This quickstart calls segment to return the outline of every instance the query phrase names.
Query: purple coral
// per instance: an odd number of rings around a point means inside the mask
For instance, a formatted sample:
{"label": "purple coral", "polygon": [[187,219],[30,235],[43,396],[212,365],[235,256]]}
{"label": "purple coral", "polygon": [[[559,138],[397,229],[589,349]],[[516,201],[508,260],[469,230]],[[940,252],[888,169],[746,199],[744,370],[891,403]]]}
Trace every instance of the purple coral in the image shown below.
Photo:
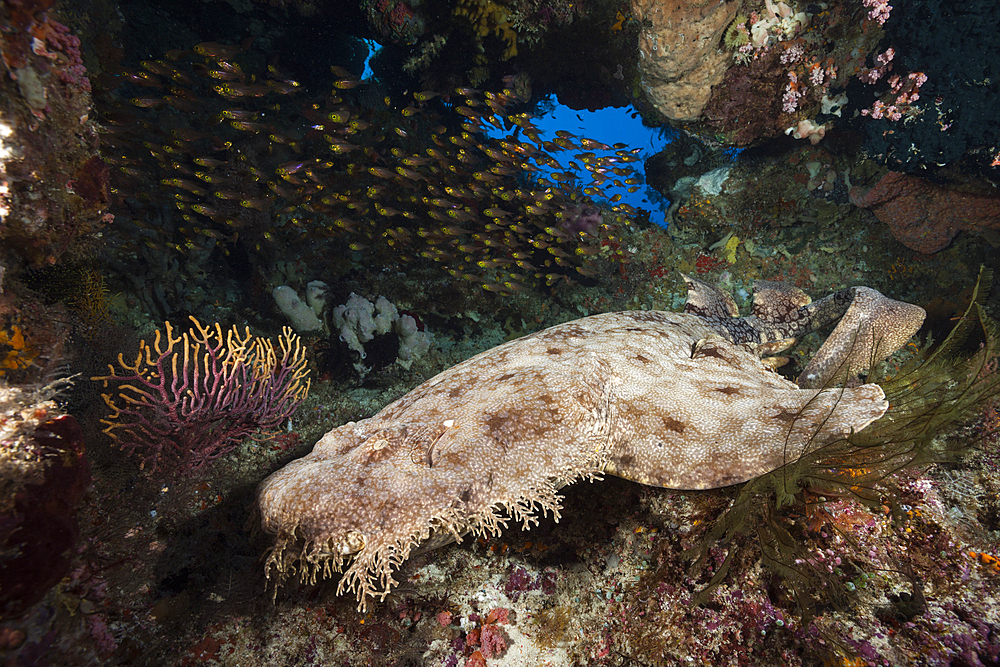
{"label": "purple coral", "polygon": [[112,413],[102,421],[107,427],[103,430],[128,452],[140,454],[153,471],[159,466],[195,470],[233,449],[240,440],[258,429],[273,429],[281,425],[295,410],[308,393],[309,384],[305,353],[297,336],[286,328],[279,340],[279,351],[269,340],[252,337],[248,328],[242,336],[235,326],[225,335],[220,325],[205,328],[192,316],[195,328],[176,337],[168,321],[166,328],[165,345],[161,344],[161,332],[157,331],[153,347],[142,341],[135,362],[129,365],[120,354],[118,363],[128,373],[120,376],[110,364],[111,375],[91,378],[98,381],[118,383],[118,395],[102,394]]}
{"label": "purple coral", "polygon": [[505,584],[504,589],[506,594],[511,600],[516,601],[520,598],[521,593],[530,590],[538,590],[539,584],[528,572],[524,567],[516,566],[512,566],[510,572],[508,580]]}

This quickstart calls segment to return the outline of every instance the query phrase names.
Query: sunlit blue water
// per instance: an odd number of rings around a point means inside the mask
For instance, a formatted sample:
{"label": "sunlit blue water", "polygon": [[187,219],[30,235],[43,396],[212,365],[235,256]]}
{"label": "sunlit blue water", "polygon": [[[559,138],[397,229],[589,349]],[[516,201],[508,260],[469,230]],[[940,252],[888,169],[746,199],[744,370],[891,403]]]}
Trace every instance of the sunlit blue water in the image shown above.
{"label": "sunlit blue water", "polygon": [[[550,141],[555,135],[555,131],[560,129],[610,145],[624,142],[631,149],[642,148],[638,161],[630,165],[644,177],[643,164],[645,159],[660,151],[668,142],[659,129],[645,127],[634,107],[616,108],[607,108],[596,111],[579,111],[557,103],[551,111],[533,119],[534,124],[544,131],[542,138]],[[653,213],[651,220],[658,223],[662,218],[660,204],[651,202],[643,185],[636,193],[614,190],[623,194],[622,202],[637,208],[643,208]]]}
{"label": "sunlit blue water", "polygon": [[[547,99],[539,105],[545,113],[534,118],[533,122],[541,131],[542,140],[553,140],[556,130],[565,130],[584,137],[610,145],[623,142],[631,149],[642,148],[638,161],[630,165],[645,179],[643,164],[646,158],[660,151],[668,141],[659,129],[644,126],[639,115],[633,107],[603,109],[596,111],[578,111],[561,104],[557,100]],[[662,225],[664,209],[669,203],[659,198],[652,202],[647,193],[647,188],[643,185],[634,193],[616,189],[612,192],[622,194],[622,203],[626,203],[637,209],[642,208],[651,212],[650,220]],[[369,54],[365,61],[362,80],[374,76],[370,63],[382,46],[373,39],[365,39]],[[509,133],[491,129],[489,135],[502,139]],[[590,181],[585,173],[581,173],[581,183]]]}

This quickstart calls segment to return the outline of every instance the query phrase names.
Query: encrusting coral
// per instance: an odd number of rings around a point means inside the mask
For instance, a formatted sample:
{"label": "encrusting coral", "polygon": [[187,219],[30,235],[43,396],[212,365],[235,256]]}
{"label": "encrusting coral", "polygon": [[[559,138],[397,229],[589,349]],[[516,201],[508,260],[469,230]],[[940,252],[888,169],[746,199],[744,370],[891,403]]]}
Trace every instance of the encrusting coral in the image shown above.
{"label": "encrusting coral", "polygon": [[979,234],[994,232],[1000,227],[1000,198],[992,193],[975,193],[938,185],[926,179],[898,172],[888,172],[870,189],[855,188],[850,191],[851,203],[862,208],[870,208],[878,219],[888,225],[893,236],[901,243],[911,249],[924,254],[932,254],[946,248],[960,231],[968,231]]}
{"label": "encrusting coral", "polygon": [[[773,470],[807,452],[860,431],[883,416],[888,406],[881,388],[874,384],[828,389],[831,380],[863,369],[903,344],[923,322],[923,309],[887,298],[868,288],[849,288],[814,303],[798,289],[776,283],[761,283],[755,295],[754,314],[740,319],[731,296],[686,276],[690,289],[687,313],[636,311],[601,314],[558,325],[484,352],[432,378],[366,421],[347,423],[324,436],[311,453],[270,476],[257,490],[263,531],[276,537],[265,569],[280,580],[295,572],[308,581],[346,568],[337,592],[354,591],[363,609],[372,597],[384,599],[396,583],[392,572],[420,546],[425,549],[460,539],[466,533],[495,533],[511,519],[527,528],[537,521],[536,511],[560,517],[560,487],[607,472],[643,483],[677,489],[707,489],[739,483]],[[816,357],[837,362],[808,366],[805,376],[816,388],[804,388],[773,373],[758,358],[790,344],[794,338],[843,316],[854,329],[838,327]],[[878,338],[885,329],[894,332],[890,347]]]}
{"label": "encrusting coral", "polygon": [[0,377],[8,370],[19,370],[29,367],[37,354],[26,341],[20,326],[14,325],[9,329],[0,330]]}

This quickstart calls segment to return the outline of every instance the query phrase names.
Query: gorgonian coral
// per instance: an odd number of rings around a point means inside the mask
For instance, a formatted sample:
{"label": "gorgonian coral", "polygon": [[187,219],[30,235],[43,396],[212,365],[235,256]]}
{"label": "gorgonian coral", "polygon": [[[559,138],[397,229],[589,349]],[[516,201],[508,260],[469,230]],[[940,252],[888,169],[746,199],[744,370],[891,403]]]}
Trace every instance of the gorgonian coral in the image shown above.
{"label": "gorgonian coral", "polygon": [[286,327],[276,348],[270,340],[252,336],[248,328],[242,335],[235,326],[225,334],[221,326],[204,327],[192,316],[193,329],[177,336],[167,321],[165,337],[157,330],[153,346],[141,341],[139,353],[131,364],[118,354],[121,372],[109,365],[110,375],[91,378],[107,387],[113,382],[118,394],[101,394],[112,413],[101,421],[107,427],[103,430],[127,452],[142,457],[142,467],[196,470],[232,449],[243,438],[256,431],[274,429],[284,423],[308,393],[309,383],[305,352],[296,334]]}

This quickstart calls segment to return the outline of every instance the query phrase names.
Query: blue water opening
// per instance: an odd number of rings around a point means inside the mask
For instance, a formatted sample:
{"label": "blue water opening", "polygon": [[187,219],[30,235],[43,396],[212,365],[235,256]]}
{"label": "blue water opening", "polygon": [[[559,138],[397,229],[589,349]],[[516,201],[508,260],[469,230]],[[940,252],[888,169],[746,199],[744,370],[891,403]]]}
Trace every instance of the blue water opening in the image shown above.
{"label": "blue water opening", "polygon": [[[644,160],[662,150],[669,141],[659,128],[651,128],[644,126],[638,113],[632,106],[621,108],[607,108],[595,111],[579,111],[568,107],[551,98],[540,105],[539,116],[532,120],[540,129],[544,130],[543,139],[550,140],[555,136],[556,130],[565,130],[584,137],[610,145],[617,143],[627,144],[630,149],[642,149],[637,156],[639,160],[630,164],[645,181]],[[651,195],[645,183],[638,191],[631,193],[617,189],[608,189],[608,196],[620,192],[623,196],[621,201],[635,208],[643,208],[651,212],[650,220],[662,226],[664,209],[669,203],[655,193]]]}
{"label": "blue water opening", "polygon": [[364,70],[361,76],[361,80],[370,80],[373,75],[373,71],[370,64],[372,59],[382,48],[382,45],[372,39],[363,39],[364,43],[368,46],[368,54],[364,62]]}
{"label": "blue water opening", "polygon": [[[637,160],[628,164],[644,180],[635,192],[627,192],[628,188],[604,187],[608,198],[621,194],[620,203],[625,203],[636,209],[642,208],[650,212],[650,221],[665,227],[664,213],[671,202],[645,186],[644,160],[658,152],[669,142],[661,129],[645,127],[638,112],[631,106],[620,108],[607,108],[595,111],[576,110],[559,103],[557,98],[551,96],[539,104],[532,122],[540,131],[542,140],[550,141],[556,137],[556,131],[562,130],[611,146],[615,144],[626,144],[629,149],[642,149],[636,156]],[[369,51],[361,79],[369,79],[374,75],[369,62],[383,46],[373,39],[364,39]],[[511,134],[493,128],[487,124],[487,133],[494,138],[502,138]],[[571,160],[571,150],[554,156],[564,165]],[[590,175],[582,170],[578,184],[590,183]]]}

